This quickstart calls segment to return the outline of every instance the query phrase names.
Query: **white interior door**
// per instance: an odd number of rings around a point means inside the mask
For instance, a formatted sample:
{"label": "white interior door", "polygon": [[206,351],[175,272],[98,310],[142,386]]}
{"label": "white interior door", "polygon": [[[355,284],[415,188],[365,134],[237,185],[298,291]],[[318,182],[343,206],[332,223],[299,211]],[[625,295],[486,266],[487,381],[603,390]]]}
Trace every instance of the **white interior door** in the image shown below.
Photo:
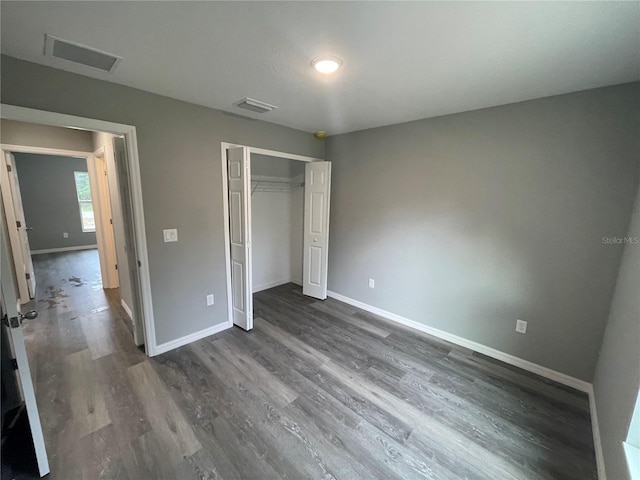
{"label": "white interior door", "polygon": [[328,258],[330,193],[331,177],[331,162],[312,162],[305,165],[305,188],[303,256],[303,294],[320,299],[327,299],[327,280]]}
{"label": "white interior door", "polygon": [[232,303],[233,320],[234,324],[246,330],[251,330],[253,326],[252,286],[251,247],[251,223],[249,203],[250,187],[250,164],[249,149],[245,147],[230,147],[227,152],[228,170],[229,213],[231,267]]}
{"label": "white interior door", "polygon": [[128,161],[125,140],[121,137],[113,137],[113,144],[114,160],[117,173],[117,178],[124,234],[124,246],[126,251],[128,271],[124,275],[128,275],[130,280],[132,301],[133,305],[129,305],[132,311],[133,332],[135,345],[142,345],[144,341],[144,327],[142,319],[142,292],[139,280],[139,264],[135,239],[132,196],[130,186]]}
{"label": "white interior door", "polygon": [[35,297],[35,278],[29,243],[20,190],[13,155],[8,152],[3,152],[3,165],[0,169],[0,184],[7,222],[13,255],[13,260],[17,276],[19,300],[22,304]]}
{"label": "white interior door", "polygon": [[1,276],[0,276],[3,322],[1,327],[7,330],[11,351],[16,361],[18,378],[29,422],[40,476],[46,476],[49,472],[49,467],[33,384],[30,372],[23,334],[20,323],[20,313],[18,309],[17,291],[8,238],[7,226],[4,215],[0,208],[1,221],[0,248]]}

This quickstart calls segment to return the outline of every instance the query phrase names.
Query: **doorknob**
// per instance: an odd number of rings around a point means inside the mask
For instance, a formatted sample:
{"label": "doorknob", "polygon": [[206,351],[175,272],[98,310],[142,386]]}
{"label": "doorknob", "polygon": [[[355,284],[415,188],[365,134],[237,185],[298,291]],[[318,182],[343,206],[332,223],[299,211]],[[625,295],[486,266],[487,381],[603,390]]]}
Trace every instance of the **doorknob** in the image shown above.
{"label": "doorknob", "polygon": [[6,315],[3,316],[2,321],[7,327],[14,328],[19,328],[21,323],[26,319],[31,320],[37,318],[38,312],[34,310],[29,311],[24,314],[20,313],[19,312],[18,317],[12,317],[10,318]]}
{"label": "doorknob", "polygon": [[20,323],[22,323],[25,319],[30,320],[36,319],[38,315],[38,311],[32,310],[25,313],[20,313],[19,315]]}

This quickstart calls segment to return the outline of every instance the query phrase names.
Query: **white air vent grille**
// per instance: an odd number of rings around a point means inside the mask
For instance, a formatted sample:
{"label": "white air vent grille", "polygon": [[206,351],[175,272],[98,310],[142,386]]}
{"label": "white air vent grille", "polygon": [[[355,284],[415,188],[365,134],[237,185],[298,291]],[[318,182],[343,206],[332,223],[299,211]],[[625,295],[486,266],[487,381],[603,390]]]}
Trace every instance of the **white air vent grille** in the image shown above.
{"label": "white air vent grille", "polygon": [[46,34],[45,37],[45,56],[63,60],[95,69],[105,72],[112,73],[121,61],[122,57],[62,39]]}
{"label": "white air vent grille", "polygon": [[244,109],[259,113],[266,113],[278,108],[278,107],[253,99],[247,97],[234,103],[233,105]]}

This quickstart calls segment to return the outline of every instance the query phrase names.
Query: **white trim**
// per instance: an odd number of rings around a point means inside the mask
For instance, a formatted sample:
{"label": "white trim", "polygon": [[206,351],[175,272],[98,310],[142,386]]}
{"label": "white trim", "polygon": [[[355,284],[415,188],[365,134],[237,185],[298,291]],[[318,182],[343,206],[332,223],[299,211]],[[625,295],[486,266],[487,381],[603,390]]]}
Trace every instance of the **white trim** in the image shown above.
{"label": "white trim", "polygon": [[285,280],[280,280],[271,282],[258,286],[254,286],[252,289],[252,293],[257,293],[261,291],[276,287],[282,285],[294,282],[290,279],[283,279]]}
{"label": "white trim", "polygon": [[263,155],[276,157],[281,158],[306,162],[319,162],[324,161],[323,159],[295,154],[253,147],[249,147],[249,154],[253,153]]}
{"label": "white trim", "polygon": [[158,355],[191,343],[201,339],[225,330],[230,328],[234,325],[227,322],[222,323],[208,328],[162,344],[156,346],[155,354]]}
{"label": "white trim", "polygon": [[121,305],[127,314],[130,320],[134,319],[133,318],[133,314],[131,309],[130,308],[122,298],[121,300]]}
{"label": "white trim", "polygon": [[84,250],[97,249],[99,245],[95,244],[85,245],[65,247],[53,248],[48,249],[32,250],[30,255],[35,255],[53,253]]}
{"label": "white trim", "polygon": [[523,369],[559,383],[576,389],[588,394],[593,438],[598,476],[598,480],[606,480],[606,475],[594,392],[592,384],[582,380],[528,361],[461,337],[420,323],[342,295],[332,291],[327,291],[328,296],[397,323],[404,325],[449,342],[472,350],[503,362]]}
{"label": "white trim", "polygon": [[146,353],[150,356],[156,355],[156,340],[147,246],[139,162],[137,142],[137,135],[135,126],[128,125],[64,114],[27,108],[5,104],[0,104],[0,118],[25,122],[54,126],[99,131],[120,135],[124,135],[128,154],[130,179],[133,208],[134,227],[136,240],[136,249],[141,265],[138,269],[142,309],[140,321],[136,326],[140,326],[143,333]]}
{"label": "white trim", "polygon": [[[93,155],[91,152],[78,151],[45,147],[41,147],[9,144],[2,144],[2,149],[14,153],[27,153],[47,155],[62,156],[81,159],[85,159]],[[6,118],[4,110],[0,113],[1,118]],[[4,109],[4,105],[1,107]]]}
{"label": "white trim", "polygon": [[221,146],[222,189],[223,203],[224,244],[225,254],[225,264],[227,291],[227,296],[228,316],[227,323],[229,327],[233,326],[232,284],[231,279],[231,263],[230,240],[229,209],[228,172],[227,149],[233,145],[222,141]]}
{"label": "white trim", "polygon": [[472,350],[511,365],[515,366],[583,392],[589,393],[591,387],[590,383],[506,353],[467,339],[420,323],[350,298],[328,290],[328,296],[343,302],[412,328],[449,342]]}
{"label": "white trim", "polygon": [[227,150],[231,147],[247,147],[249,150],[249,154],[253,153],[307,162],[324,161],[323,159],[265,149],[226,142],[221,142],[221,162],[222,184],[222,193],[224,233],[225,263],[227,291],[228,319],[229,327],[233,326],[232,294],[231,275],[231,264],[230,241],[229,218],[228,187],[227,156]]}
{"label": "white trim", "polygon": [[591,419],[592,431],[598,476],[598,480],[606,480],[606,474],[600,433],[597,412],[595,395],[593,385],[589,383],[587,391],[589,398],[589,403]]}
{"label": "white trim", "polygon": [[113,231],[110,197],[108,186],[108,178],[106,174],[106,164],[105,160],[106,150],[104,145],[93,152],[92,158],[87,160],[88,169],[92,183],[92,198],[94,202],[94,213],[97,227],[96,236],[100,257],[103,288],[119,288],[119,275],[116,267],[117,261],[115,242]]}

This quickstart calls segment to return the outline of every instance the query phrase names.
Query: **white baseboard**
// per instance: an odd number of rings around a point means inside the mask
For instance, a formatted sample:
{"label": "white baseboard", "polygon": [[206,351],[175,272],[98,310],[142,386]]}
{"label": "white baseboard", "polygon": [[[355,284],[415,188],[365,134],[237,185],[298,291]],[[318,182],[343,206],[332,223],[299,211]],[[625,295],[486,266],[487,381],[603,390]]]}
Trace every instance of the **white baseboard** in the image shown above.
{"label": "white baseboard", "polygon": [[36,250],[30,250],[31,255],[37,255],[42,254],[53,253],[83,250],[96,249],[99,247],[95,245],[88,245],[76,246],[56,248]]}
{"label": "white baseboard", "polygon": [[606,474],[599,427],[597,412],[595,395],[593,385],[589,383],[589,390],[588,390],[591,419],[592,430],[598,475],[598,480],[606,480]]}
{"label": "white baseboard", "polygon": [[252,293],[257,293],[261,291],[276,287],[285,284],[289,283],[292,281],[289,279],[283,279],[285,280],[280,280],[272,282],[258,286],[254,286],[252,289]]}
{"label": "white baseboard", "polygon": [[590,407],[592,429],[598,474],[599,480],[606,480],[604,462],[593,385],[590,383],[506,353],[450,333],[431,327],[339,294],[328,290],[328,296],[335,299],[403,325],[407,326],[457,345],[464,347],[511,365],[518,367],[564,385],[571,387],[588,394]]}
{"label": "white baseboard", "polygon": [[121,305],[129,317],[129,319],[133,321],[133,315],[132,311],[125,301],[121,299]]}
{"label": "white baseboard", "polygon": [[154,355],[158,355],[169,351],[196,341],[209,336],[220,332],[230,328],[234,325],[230,322],[223,322],[223,323],[185,336],[162,344],[156,346]]}
{"label": "white baseboard", "polygon": [[328,296],[343,302],[412,328],[449,342],[472,350],[511,365],[515,366],[583,392],[588,393],[592,387],[590,383],[506,353],[464,338],[423,324],[350,298],[328,290]]}

